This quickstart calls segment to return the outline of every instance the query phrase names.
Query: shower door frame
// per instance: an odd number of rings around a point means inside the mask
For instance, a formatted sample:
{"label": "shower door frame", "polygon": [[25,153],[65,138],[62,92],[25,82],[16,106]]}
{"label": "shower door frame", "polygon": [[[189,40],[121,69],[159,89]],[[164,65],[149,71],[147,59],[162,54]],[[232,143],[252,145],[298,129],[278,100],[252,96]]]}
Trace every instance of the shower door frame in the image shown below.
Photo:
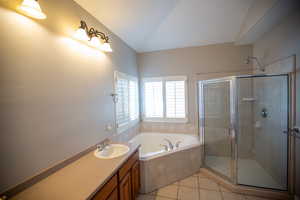
{"label": "shower door frame", "polygon": [[[199,131],[199,135],[201,146],[201,157],[203,166],[226,180],[228,180],[235,185],[245,187],[260,189],[264,189],[282,192],[287,192],[290,194],[294,194],[295,190],[295,137],[292,135],[291,130],[295,125],[296,109],[296,84],[295,71],[287,73],[269,74],[247,75],[232,76],[228,77],[205,80],[198,81],[198,101]],[[273,76],[287,76],[288,100],[288,113],[287,148],[288,155],[287,162],[287,190],[282,190],[270,188],[266,188],[257,186],[239,184],[237,175],[238,165],[237,166],[238,158],[238,139],[239,131],[238,111],[238,107],[237,82],[238,78],[244,78],[267,77],[271,77]],[[204,109],[203,86],[208,83],[227,82],[225,81],[230,81],[230,117],[231,125],[230,129],[231,141],[231,177],[229,178],[206,165],[205,162],[205,132],[203,124],[204,124]]]}
{"label": "shower door frame", "polygon": [[[207,168],[227,180],[235,184],[237,183],[237,170],[236,172],[237,167],[236,164],[237,164],[235,160],[237,156],[236,153],[236,146],[237,148],[236,139],[236,125],[237,119],[236,112],[237,114],[236,92],[236,77],[232,76],[233,77],[227,77],[214,79],[204,80],[198,82],[198,96],[199,108],[198,106],[199,114],[199,129],[200,133],[201,153],[202,162],[205,168]],[[205,111],[204,100],[204,96],[203,91],[204,85],[209,84],[217,83],[221,83],[224,82],[229,82],[229,86],[230,108],[230,122],[229,133],[231,149],[230,172],[231,177],[228,177],[221,173],[213,169],[205,164],[205,129],[203,125],[205,119],[204,115]]]}

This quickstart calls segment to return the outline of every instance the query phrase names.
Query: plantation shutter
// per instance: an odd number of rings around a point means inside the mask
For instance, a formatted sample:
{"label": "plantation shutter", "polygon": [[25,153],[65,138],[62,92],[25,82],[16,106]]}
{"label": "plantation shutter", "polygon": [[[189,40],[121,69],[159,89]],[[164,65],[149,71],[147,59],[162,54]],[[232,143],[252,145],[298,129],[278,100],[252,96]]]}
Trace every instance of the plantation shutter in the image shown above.
{"label": "plantation shutter", "polygon": [[145,100],[145,117],[148,118],[159,118],[163,117],[163,82],[161,81],[153,81],[149,82],[145,82],[144,86]]}
{"label": "plantation shutter", "polygon": [[119,74],[117,74],[116,81],[116,91],[118,100],[116,104],[116,116],[117,128],[124,126],[129,120],[129,89],[128,84],[129,86],[129,81]]}
{"label": "plantation shutter", "polygon": [[138,119],[139,113],[139,105],[138,100],[139,102],[138,89],[138,82],[133,80],[130,80],[129,83],[129,104],[130,116],[130,120],[134,120]]}
{"label": "plantation shutter", "polygon": [[167,81],[165,82],[166,100],[166,117],[169,118],[185,118],[186,116],[185,105],[185,81]]}
{"label": "plantation shutter", "polygon": [[139,108],[138,85],[138,79],[135,77],[122,73],[116,71],[115,74],[115,93],[117,94],[116,111],[116,119],[117,129],[118,133],[122,132],[126,130],[131,126],[138,122],[139,116]]}

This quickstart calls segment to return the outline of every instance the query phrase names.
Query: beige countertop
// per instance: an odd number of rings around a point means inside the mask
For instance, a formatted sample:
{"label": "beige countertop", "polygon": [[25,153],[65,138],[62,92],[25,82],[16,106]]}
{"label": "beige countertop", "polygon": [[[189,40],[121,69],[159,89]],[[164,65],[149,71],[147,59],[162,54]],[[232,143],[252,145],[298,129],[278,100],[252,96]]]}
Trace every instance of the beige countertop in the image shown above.
{"label": "beige countertop", "polygon": [[90,199],[95,192],[109,180],[109,179],[121,166],[132,154],[132,153],[136,151],[139,146],[130,146],[130,151],[126,154],[120,157],[112,159],[99,159],[94,156],[94,151],[88,153],[77,160],[37,183],[13,197],[10,199],[17,200],[79,200]]}

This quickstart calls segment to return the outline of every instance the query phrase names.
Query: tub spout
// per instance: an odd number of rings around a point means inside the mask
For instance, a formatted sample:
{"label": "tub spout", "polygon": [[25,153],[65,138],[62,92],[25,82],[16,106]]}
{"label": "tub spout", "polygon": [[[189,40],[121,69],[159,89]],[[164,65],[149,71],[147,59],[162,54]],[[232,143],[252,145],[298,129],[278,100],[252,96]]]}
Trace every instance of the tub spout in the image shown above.
{"label": "tub spout", "polygon": [[165,142],[166,140],[169,146],[169,149],[172,150],[174,149],[174,147],[171,141],[165,138],[164,137]]}

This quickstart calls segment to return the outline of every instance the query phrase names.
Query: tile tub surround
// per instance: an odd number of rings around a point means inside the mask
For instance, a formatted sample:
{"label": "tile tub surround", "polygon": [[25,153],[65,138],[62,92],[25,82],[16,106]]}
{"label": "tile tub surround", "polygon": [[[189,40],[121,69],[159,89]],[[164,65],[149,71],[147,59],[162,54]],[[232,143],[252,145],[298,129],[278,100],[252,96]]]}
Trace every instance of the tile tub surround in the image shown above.
{"label": "tile tub surround", "polygon": [[140,194],[137,200],[198,200],[272,200],[269,198],[267,199],[254,196],[244,195],[232,192],[225,188],[220,185],[212,179],[211,179],[201,172],[198,172],[184,179],[178,181],[154,191],[146,194]]}
{"label": "tile tub surround", "polygon": [[144,122],[144,121],[140,123],[140,131],[143,132],[153,132],[172,133],[181,133],[186,134],[197,135],[198,130],[195,124],[189,123],[179,123],[161,122]]}
{"label": "tile tub surround", "polygon": [[164,156],[154,158],[147,160],[141,160],[141,193],[148,193],[153,191],[161,187],[165,186],[182,179],[189,176],[200,170],[201,164],[201,155],[200,157],[201,145],[187,149],[183,150],[173,153],[164,155]]}
{"label": "tile tub surround", "polygon": [[51,175],[29,188],[11,198],[13,200],[19,200],[17,199],[26,200],[41,199],[45,200],[62,199],[70,199],[74,200],[91,199],[95,192],[105,184],[110,178],[131,155],[136,151],[139,146],[130,146],[130,151],[123,156],[113,159],[108,159],[108,160],[96,158],[93,151],[82,157],[76,161]]}

